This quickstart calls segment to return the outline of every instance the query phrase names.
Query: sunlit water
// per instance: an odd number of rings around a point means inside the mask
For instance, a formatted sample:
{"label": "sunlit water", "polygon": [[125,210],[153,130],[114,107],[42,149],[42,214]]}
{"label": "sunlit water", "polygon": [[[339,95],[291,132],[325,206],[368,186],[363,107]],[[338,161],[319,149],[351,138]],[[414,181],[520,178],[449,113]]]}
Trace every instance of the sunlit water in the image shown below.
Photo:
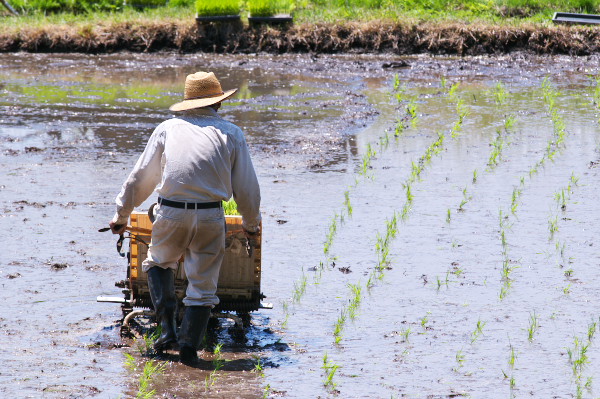
{"label": "sunlit water", "polygon": [[[94,302],[97,295],[120,295],[113,282],[125,278],[125,265],[114,249],[114,237],[95,232],[109,220],[114,210],[112,201],[155,125],[169,116],[167,106],[180,100],[184,75],[199,69],[213,69],[225,87],[240,87],[239,93],[221,112],[245,130],[262,187],[264,227],[262,290],[275,309],[256,312],[244,346],[235,343],[225,331],[219,334],[228,364],[209,387],[206,383],[207,372],[171,364],[156,384],[158,395],[185,397],[274,397],[305,398],[335,396],[346,398],[429,397],[562,397],[594,397],[600,355],[592,332],[598,332],[599,261],[596,187],[598,180],[598,111],[592,101],[595,85],[585,59],[533,59],[530,63],[513,59],[410,59],[411,68],[382,70],[381,59],[231,56],[124,55],[98,56],[0,55],[0,127],[3,259],[0,263],[2,313],[0,392],[5,397],[120,397],[135,394],[138,374],[124,368],[124,349],[118,349],[119,306]],[[397,228],[387,243],[389,263],[376,273],[389,222],[396,216]],[[556,94],[554,124],[541,88],[545,76]],[[418,180],[410,175],[441,135],[441,147],[424,162]],[[555,149],[557,122],[565,125],[564,142]],[[466,111],[460,131],[451,134],[461,108]],[[392,94],[395,74],[399,76],[401,103]],[[497,164],[490,162],[495,142],[501,148]],[[394,134],[399,118],[406,126],[397,139]],[[496,103],[499,81],[507,97]],[[581,368],[573,367],[589,343]],[[414,107],[418,119],[408,117],[407,107]],[[251,372],[258,358],[265,369]],[[407,185],[413,197],[407,207]],[[350,305],[358,297],[354,314]],[[329,236],[329,253],[323,253]]]}

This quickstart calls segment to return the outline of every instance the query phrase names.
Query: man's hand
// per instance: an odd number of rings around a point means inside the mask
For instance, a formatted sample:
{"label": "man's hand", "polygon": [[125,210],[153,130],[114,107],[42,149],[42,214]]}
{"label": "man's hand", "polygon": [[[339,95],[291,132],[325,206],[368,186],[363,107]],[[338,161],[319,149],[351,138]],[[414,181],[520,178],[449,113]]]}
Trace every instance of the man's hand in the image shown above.
{"label": "man's hand", "polygon": [[126,228],[126,224],[115,224],[115,223],[111,221],[109,224],[111,231],[114,234],[122,235],[125,232]]}
{"label": "man's hand", "polygon": [[249,231],[244,228],[243,227],[243,231],[247,239],[250,240],[255,238],[259,231],[258,227],[256,230],[257,231],[251,232]]}

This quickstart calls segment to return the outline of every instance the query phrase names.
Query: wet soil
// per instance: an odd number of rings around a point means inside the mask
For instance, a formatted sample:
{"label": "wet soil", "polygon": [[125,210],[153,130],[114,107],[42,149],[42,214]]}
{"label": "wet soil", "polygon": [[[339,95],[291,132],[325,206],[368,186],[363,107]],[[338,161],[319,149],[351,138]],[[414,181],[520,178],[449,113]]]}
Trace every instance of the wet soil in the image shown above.
{"label": "wet soil", "polygon": [[169,51],[175,50],[186,53],[204,52],[215,53],[325,53],[329,54],[356,53],[386,53],[398,55],[430,54],[465,55],[503,54],[522,51],[538,54],[590,55],[599,52],[598,30],[593,27],[558,25],[500,25],[481,23],[441,22],[420,22],[404,21],[392,23],[379,21],[332,24],[302,24],[283,27],[279,26],[244,26],[240,23],[235,24],[219,23],[197,24],[193,21],[169,20],[157,22],[137,22],[91,23],[81,26],[55,25],[36,27],[27,27],[0,33],[0,52],[54,52],[110,53],[120,51],[142,52]]}
{"label": "wet soil", "polygon": [[[114,54],[100,56],[27,54],[0,54],[0,164],[2,168],[0,218],[4,256],[0,262],[3,309],[0,315],[0,360],[6,365],[0,373],[0,397],[89,398],[135,397],[140,389],[141,370],[148,361],[165,362],[165,370],[151,379],[158,398],[340,397],[349,398],[412,397],[576,397],[579,389],[593,396],[600,355],[594,335],[600,315],[595,307],[600,287],[596,185],[600,165],[598,111],[592,101],[598,65],[597,57],[535,57],[520,53],[501,57],[409,57],[375,56]],[[240,87],[239,94],[222,108],[222,116],[239,124],[246,133],[263,191],[263,292],[275,308],[255,312],[242,340],[230,331],[231,324],[225,321],[212,328],[210,345],[199,368],[189,368],[174,362],[175,352],[154,358],[142,348],[143,340],[119,337],[121,312],[117,304],[95,303],[96,295],[120,296],[114,282],[125,278],[126,262],[117,255],[111,235],[96,233],[114,213],[113,200],[155,125],[169,117],[167,106],[180,100],[184,75],[199,69],[213,69],[225,87]],[[430,159],[419,179],[412,182],[413,203],[389,244],[389,262],[368,282],[378,268],[377,238],[385,236],[388,223],[406,204],[406,185],[412,169],[440,133],[445,135],[443,150]],[[557,89],[556,109],[567,129],[564,145],[533,174],[532,170],[556,139],[555,126],[540,88],[546,75]],[[488,161],[499,129],[505,138],[501,161],[493,168]],[[468,110],[460,134],[451,137],[459,100]],[[348,283],[363,288],[355,317],[345,313],[353,297]],[[501,81],[509,94],[504,105],[494,103],[494,87]],[[391,94],[395,74],[406,89],[401,103]],[[215,355],[208,352],[222,342],[222,368],[215,373]],[[337,222],[328,255],[323,251],[333,220]],[[376,152],[363,175],[359,174],[369,148]],[[347,317],[337,344],[334,329],[344,313]],[[511,269],[510,281],[501,276],[506,252]],[[555,196],[570,185],[564,210]],[[507,115],[515,115],[515,127],[503,132]],[[407,128],[397,139],[392,136],[400,119]],[[533,316],[539,322],[530,341],[527,333]],[[572,367],[587,344],[583,367]],[[418,120],[406,116],[412,98]],[[512,213],[514,188],[522,189]],[[552,237],[548,230],[553,220],[559,228]],[[500,231],[504,230],[506,243],[504,253]],[[348,213],[345,192],[354,211]],[[499,297],[508,280],[507,295]]]}

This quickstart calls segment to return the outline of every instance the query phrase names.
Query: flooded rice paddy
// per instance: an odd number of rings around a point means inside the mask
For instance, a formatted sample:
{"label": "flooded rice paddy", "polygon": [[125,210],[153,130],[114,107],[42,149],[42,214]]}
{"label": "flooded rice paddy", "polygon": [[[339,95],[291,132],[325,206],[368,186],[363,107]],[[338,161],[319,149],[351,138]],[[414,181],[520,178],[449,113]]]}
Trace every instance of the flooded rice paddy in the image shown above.
{"label": "flooded rice paddy", "polygon": [[[326,398],[513,398],[590,398],[600,396],[600,344],[598,340],[600,284],[597,194],[600,166],[598,59],[588,58],[507,56],[457,59],[336,56],[101,55],[0,55],[0,198],[2,235],[0,337],[0,396],[24,398],[129,398],[153,391],[160,398]],[[155,125],[169,116],[167,106],[179,100],[186,73],[213,69],[225,87],[240,87],[239,94],[222,108],[222,114],[245,129],[263,191],[262,291],[275,308],[256,312],[242,342],[233,338],[225,321],[213,327],[213,345],[202,355],[206,365],[195,370],[178,364],[173,354],[152,358],[145,352],[143,341],[120,338],[120,305],[95,302],[98,295],[119,296],[114,282],[125,278],[126,262],[116,253],[114,236],[96,233],[113,216],[113,200]]]}

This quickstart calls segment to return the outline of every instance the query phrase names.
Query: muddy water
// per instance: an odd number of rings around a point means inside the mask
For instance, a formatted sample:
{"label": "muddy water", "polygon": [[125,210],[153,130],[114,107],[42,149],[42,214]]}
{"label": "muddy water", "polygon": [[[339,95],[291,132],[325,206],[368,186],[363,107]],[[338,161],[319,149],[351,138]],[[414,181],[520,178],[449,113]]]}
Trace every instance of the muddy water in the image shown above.
{"label": "muddy water", "polygon": [[[413,58],[403,68],[383,68],[397,59],[356,57],[119,55],[100,56],[16,54],[0,57],[1,218],[3,258],[0,262],[1,308],[0,397],[97,398],[136,397],[141,370],[148,357],[139,355],[139,343],[119,338],[120,312],[118,305],[95,303],[96,295],[119,295],[113,283],[125,277],[125,264],[114,249],[114,238],[96,232],[113,214],[113,199],[155,125],[169,116],[167,106],[180,99],[181,83],[187,73],[202,69],[213,69],[225,87],[240,87],[240,93],[222,109],[222,114],[245,129],[263,189],[264,236],[262,290],[275,309],[255,312],[243,344],[232,339],[224,322],[212,335],[222,345],[223,369],[211,374],[213,355],[204,353],[205,367],[189,370],[166,357],[166,370],[151,381],[158,397],[374,397],[578,397],[596,397],[600,352],[591,332],[597,332],[599,287],[596,194],[599,155],[598,112],[591,103],[597,59],[508,57],[463,59]],[[559,92],[554,108],[566,127],[564,141],[549,160],[544,155],[558,138],[540,87],[545,76]],[[389,262],[376,274],[378,237],[386,236],[386,223],[405,208],[409,180],[413,200],[388,242]],[[410,181],[411,169],[443,133],[443,146],[424,163],[420,179]],[[451,135],[459,101],[468,111],[459,134]],[[396,73],[406,88],[401,104],[389,94]],[[499,163],[491,167],[490,158],[499,129],[503,144]],[[508,95],[503,105],[494,102],[493,87],[501,81]],[[348,311],[354,295],[347,284],[361,288],[355,314]],[[359,172],[369,147],[376,153],[364,175]],[[392,136],[399,118],[408,126],[397,139]],[[406,109],[412,99],[419,119],[407,117]],[[322,249],[335,219],[329,254]],[[563,210],[556,195],[569,186]],[[136,370],[127,367],[125,353],[134,355]],[[507,115],[514,115],[515,125],[505,130]],[[509,278],[502,277],[503,264],[509,265]],[[346,190],[353,212],[344,203]]]}

